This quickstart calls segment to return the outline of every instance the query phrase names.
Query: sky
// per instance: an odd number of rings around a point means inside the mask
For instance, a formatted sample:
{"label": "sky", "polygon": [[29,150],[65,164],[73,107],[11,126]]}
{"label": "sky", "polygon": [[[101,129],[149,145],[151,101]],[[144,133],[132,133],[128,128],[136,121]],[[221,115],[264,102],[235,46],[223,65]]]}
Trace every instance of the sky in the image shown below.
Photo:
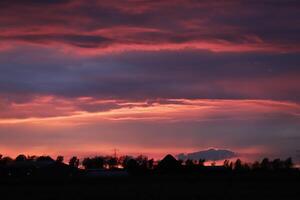
{"label": "sky", "polygon": [[113,149],[117,148],[119,154],[145,154],[151,157],[159,158],[166,153],[185,153],[212,148],[232,150],[247,159],[259,159],[265,156],[277,158],[293,157],[296,162],[300,162],[300,4],[298,0],[253,1],[163,0],[85,0],[0,0],[0,154],[15,156],[21,153],[27,154],[74,155],[80,156],[102,154],[113,154]]}

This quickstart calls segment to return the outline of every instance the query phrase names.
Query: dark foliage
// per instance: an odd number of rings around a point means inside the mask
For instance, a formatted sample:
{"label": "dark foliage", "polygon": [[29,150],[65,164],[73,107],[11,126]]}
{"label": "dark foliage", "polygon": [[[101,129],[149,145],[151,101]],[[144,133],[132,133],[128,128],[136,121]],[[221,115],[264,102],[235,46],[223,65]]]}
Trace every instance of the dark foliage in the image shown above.
{"label": "dark foliage", "polygon": [[69,164],[71,167],[78,168],[78,167],[80,163],[79,159],[75,156],[74,156],[69,160]]}
{"label": "dark foliage", "polygon": [[[68,164],[64,164],[64,156],[58,156],[55,160],[48,156],[26,156],[21,154],[14,159],[0,155],[0,176],[8,178],[13,177],[33,178],[47,177],[56,178],[77,176],[78,178],[84,174],[81,166],[87,170],[93,170],[94,175],[97,174],[102,176],[106,174],[110,176],[114,176],[114,173],[108,173],[109,171],[114,172],[114,171],[118,172],[118,176],[121,175],[120,171],[128,172],[130,175],[169,174],[177,175],[184,174],[201,174],[203,175],[217,172],[220,173],[230,174],[242,173],[252,177],[254,173],[276,174],[294,171],[299,171],[295,168],[293,168],[293,163],[291,157],[284,160],[279,159],[269,160],[268,158],[264,158],[261,162],[245,163],[238,159],[234,162],[227,160],[224,161],[223,166],[217,166],[213,164],[210,166],[204,166],[205,160],[194,160],[188,159],[184,161],[179,161],[170,154],[166,156],[160,161],[154,161],[154,160],[142,155],[135,157],[125,155],[118,158],[111,156],[104,156],[86,157],[81,161],[75,156],[71,157]],[[94,170],[106,170],[98,173]]]}

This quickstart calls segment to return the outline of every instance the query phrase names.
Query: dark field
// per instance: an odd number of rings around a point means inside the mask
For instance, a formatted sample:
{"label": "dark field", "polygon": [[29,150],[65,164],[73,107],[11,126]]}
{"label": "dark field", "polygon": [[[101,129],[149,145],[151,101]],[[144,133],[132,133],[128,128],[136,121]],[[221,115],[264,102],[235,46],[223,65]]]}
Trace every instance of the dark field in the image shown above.
{"label": "dark field", "polygon": [[81,181],[63,182],[23,183],[11,183],[1,184],[0,192],[3,199],[66,199],[219,199],[272,199],[295,200],[300,198],[300,190],[299,179],[281,179],[283,178],[264,180],[239,179],[234,180],[213,178],[213,180],[204,179],[182,178],[175,177],[161,178],[138,177],[134,178],[121,178]]}

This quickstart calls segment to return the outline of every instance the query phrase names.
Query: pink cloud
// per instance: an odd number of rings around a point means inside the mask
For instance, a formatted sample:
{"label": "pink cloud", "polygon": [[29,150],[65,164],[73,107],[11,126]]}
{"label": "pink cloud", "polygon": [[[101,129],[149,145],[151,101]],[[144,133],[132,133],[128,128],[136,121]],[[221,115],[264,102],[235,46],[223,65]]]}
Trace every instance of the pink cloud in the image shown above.
{"label": "pink cloud", "polygon": [[[263,18],[265,27],[253,27],[252,17],[261,18],[261,13],[266,11],[261,9],[260,4],[255,4],[244,6],[238,2],[219,2],[215,3],[192,1],[129,1],[94,1],[90,5],[83,1],[77,1],[48,4],[46,10],[43,3],[30,5],[19,3],[21,4],[6,3],[0,14],[0,22],[4,24],[1,28],[0,38],[7,43],[15,41],[42,45],[59,47],[64,46],[78,53],[93,53],[102,54],[108,52],[119,52],[136,50],[149,51],[157,50],[202,49],[218,52],[243,52],[253,51],[276,52],[299,52],[299,46],[297,41],[287,41],[281,42],[278,38],[290,38],[285,36],[293,35],[292,31],[286,30],[294,20],[290,15],[294,10],[284,8],[279,17],[269,9],[269,15],[279,18],[276,25],[268,18]],[[278,30],[280,25],[280,34],[284,37],[279,37],[274,30]],[[265,29],[269,34],[269,38],[260,30]],[[239,16],[242,21],[235,21]],[[207,10],[213,11],[207,14]]]}
{"label": "pink cloud", "polygon": [[192,100],[184,99],[173,99],[167,100],[163,103],[154,100],[150,104],[146,101],[107,100],[96,99],[87,97],[83,97],[74,99],[70,99],[51,96],[41,96],[33,99],[32,101],[23,103],[14,103],[7,105],[2,102],[3,109],[0,113],[1,118],[0,123],[3,124],[10,123],[43,122],[49,124],[58,122],[79,123],[93,123],[97,121],[142,121],[146,120],[155,121],[189,121],[230,120],[234,119],[241,120],[260,118],[268,114],[278,113],[283,114],[287,114],[292,116],[298,118],[300,114],[300,108],[299,104],[286,101],[258,100],[224,100],[196,99]]}

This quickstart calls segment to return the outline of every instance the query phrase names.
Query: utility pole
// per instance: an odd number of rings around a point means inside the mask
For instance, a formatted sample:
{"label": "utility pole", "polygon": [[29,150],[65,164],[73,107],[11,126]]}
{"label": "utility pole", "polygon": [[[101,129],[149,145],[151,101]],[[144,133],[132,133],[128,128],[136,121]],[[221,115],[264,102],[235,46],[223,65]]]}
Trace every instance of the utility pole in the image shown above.
{"label": "utility pole", "polygon": [[114,157],[117,158],[117,151],[119,151],[119,149],[115,148],[113,149],[114,153]]}

